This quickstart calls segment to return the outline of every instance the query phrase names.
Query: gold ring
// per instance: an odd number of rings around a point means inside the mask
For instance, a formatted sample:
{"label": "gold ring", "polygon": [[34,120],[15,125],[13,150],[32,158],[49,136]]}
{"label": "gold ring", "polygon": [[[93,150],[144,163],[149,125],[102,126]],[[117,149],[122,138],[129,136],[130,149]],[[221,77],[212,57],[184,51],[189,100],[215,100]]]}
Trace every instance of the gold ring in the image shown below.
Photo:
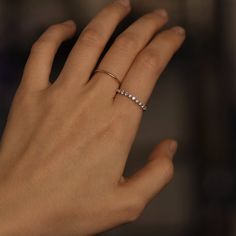
{"label": "gold ring", "polygon": [[115,80],[119,85],[120,88],[121,83],[119,79],[118,80],[117,76],[112,73],[102,69],[96,69],[94,73],[104,73]]}

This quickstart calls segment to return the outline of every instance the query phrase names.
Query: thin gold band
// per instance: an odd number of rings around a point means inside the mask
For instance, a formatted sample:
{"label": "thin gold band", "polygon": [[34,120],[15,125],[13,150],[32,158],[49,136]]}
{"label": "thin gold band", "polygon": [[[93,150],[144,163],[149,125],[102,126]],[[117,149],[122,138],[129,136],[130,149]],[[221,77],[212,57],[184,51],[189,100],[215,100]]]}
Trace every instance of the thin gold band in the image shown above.
{"label": "thin gold band", "polygon": [[104,73],[114,79],[119,85],[120,87],[121,83],[120,80],[117,78],[118,77],[113,74],[105,70],[101,69],[96,69],[94,73]]}

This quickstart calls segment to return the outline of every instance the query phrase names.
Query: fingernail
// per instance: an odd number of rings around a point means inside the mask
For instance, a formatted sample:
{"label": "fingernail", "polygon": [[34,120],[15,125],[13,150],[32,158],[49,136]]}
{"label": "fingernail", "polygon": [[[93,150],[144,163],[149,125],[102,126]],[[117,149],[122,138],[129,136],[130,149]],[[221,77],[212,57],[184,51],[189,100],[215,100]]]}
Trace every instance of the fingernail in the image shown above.
{"label": "fingernail", "polygon": [[166,10],[164,9],[158,9],[154,11],[157,15],[161,17],[166,18],[168,17],[168,14]]}
{"label": "fingernail", "polygon": [[178,34],[184,36],[185,34],[185,29],[179,26],[177,26],[172,29]]}
{"label": "fingernail", "polygon": [[66,20],[68,21],[63,22],[63,24],[68,25],[74,25],[76,23],[72,20]]}
{"label": "fingernail", "polygon": [[169,149],[171,156],[172,157],[173,157],[177,150],[178,145],[176,141],[171,141],[169,145]]}
{"label": "fingernail", "polygon": [[130,0],[117,0],[119,3],[126,7],[130,7]]}

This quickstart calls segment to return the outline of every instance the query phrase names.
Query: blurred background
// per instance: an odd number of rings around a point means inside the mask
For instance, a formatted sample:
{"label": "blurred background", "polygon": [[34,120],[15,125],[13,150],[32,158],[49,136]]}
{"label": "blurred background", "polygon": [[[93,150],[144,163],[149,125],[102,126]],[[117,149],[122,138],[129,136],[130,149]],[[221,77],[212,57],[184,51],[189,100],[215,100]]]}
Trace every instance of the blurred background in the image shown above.
{"label": "blurred background", "polygon": [[[125,225],[101,234],[105,236],[125,235],[194,236],[236,236],[236,198],[235,194],[236,144],[236,9],[236,0],[131,0],[133,7],[131,15],[121,24],[116,33],[120,32],[141,15],[156,8],[166,8],[171,16],[168,26],[179,25],[184,26],[187,31],[187,40],[170,64],[168,68],[161,77],[149,103],[149,110],[144,116],[143,122],[127,163],[126,175],[131,175],[145,163],[147,157],[154,145],[164,138],[169,137],[177,139],[179,143],[179,148],[175,161],[175,177],[171,184],[157,197],[150,203],[137,222]],[[24,0],[20,1],[10,0],[0,0],[0,134],[2,133],[13,96],[20,81],[25,62],[32,44],[49,25],[69,19],[74,19],[78,26],[78,34],[93,16],[109,1],[105,0],[66,0]],[[64,44],[57,55],[52,75],[52,80],[56,78],[76,38]]]}

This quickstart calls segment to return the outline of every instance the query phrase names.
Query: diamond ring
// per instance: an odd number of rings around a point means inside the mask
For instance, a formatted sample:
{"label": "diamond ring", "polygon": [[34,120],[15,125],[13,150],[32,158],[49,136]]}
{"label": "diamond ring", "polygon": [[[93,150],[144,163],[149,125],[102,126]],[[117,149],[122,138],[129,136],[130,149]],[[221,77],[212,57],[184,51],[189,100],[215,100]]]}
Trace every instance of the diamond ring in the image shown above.
{"label": "diamond ring", "polygon": [[137,97],[122,89],[118,89],[117,88],[116,93],[124,96],[128,98],[136,104],[144,111],[148,110],[147,109],[147,105],[146,105],[140,101]]}

